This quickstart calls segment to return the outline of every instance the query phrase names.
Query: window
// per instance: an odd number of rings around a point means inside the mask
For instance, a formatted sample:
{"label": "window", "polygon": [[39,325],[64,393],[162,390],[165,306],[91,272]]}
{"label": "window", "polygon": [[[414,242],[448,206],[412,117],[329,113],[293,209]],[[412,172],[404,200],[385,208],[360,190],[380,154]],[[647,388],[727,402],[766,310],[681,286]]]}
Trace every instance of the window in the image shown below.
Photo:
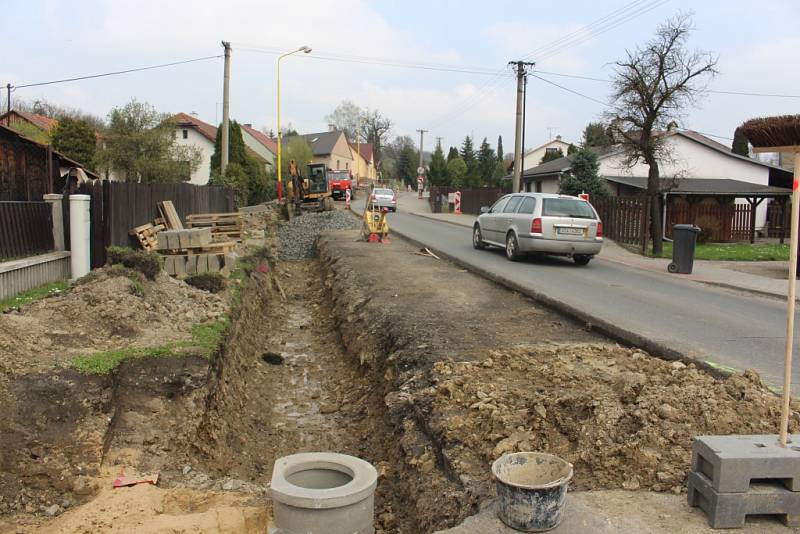
{"label": "window", "polygon": [[589,203],[582,200],[567,198],[550,198],[544,200],[542,214],[545,216],[568,217],[588,219],[596,219],[595,213]]}
{"label": "window", "polygon": [[514,213],[524,197],[518,196],[513,196],[505,206],[502,213]]}
{"label": "window", "polygon": [[188,131],[187,129],[183,129],[182,132],[182,138],[184,139],[188,139]]}
{"label": "window", "polygon": [[537,181],[535,185],[535,192],[542,192],[542,181]]}
{"label": "window", "polygon": [[350,169],[349,168],[349,162],[346,162],[345,167],[346,170]]}
{"label": "window", "polygon": [[559,152],[560,149],[555,147],[547,147],[546,149],[546,153],[550,154],[551,153],[555,153]]}
{"label": "window", "polygon": [[519,214],[533,214],[535,206],[535,199],[532,197],[524,197],[522,202],[518,211]]}
{"label": "window", "polygon": [[500,199],[490,208],[489,213],[496,213],[501,212],[506,202],[512,197],[508,196],[505,196]]}
{"label": "window", "polygon": [[337,159],[336,169],[339,170],[340,168],[340,160]]}

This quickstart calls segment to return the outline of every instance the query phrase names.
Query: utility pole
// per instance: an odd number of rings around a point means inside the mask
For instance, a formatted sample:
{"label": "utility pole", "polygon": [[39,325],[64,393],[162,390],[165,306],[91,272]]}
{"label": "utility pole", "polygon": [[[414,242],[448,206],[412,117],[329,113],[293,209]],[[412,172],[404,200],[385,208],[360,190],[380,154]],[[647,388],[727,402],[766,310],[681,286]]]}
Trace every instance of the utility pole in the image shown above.
{"label": "utility pole", "polygon": [[532,62],[517,61],[513,61],[508,64],[513,65],[517,76],[516,122],[515,135],[514,167],[512,192],[519,192],[522,172],[522,158],[521,150],[523,130],[523,112],[524,82],[527,72],[527,68],[536,65]]}
{"label": "utility pole", "polygon": [[[525,145],[526,129],[526,117],[527,103],[526,105],[527,97],[527,76],[525,76],[523,86],[523,102],[522,125],[522,136],[521,159],[521,173],[525,172],[524,171]],[[521,186],[521,182],[519,185]]]}
{"label": "utility pole", "polygon": [[221,140],[221,175],[224,176],[229,162],[229,103],[230,95],[229,91],[231,47],[230,42],[222,41],[222,45],[224,48],[224,74],[223,97],[223,110]]}
{"label": "utility pole", "polygon": [[12,87],[11,83],[8,83],[6,87],[7,89],[7,112],[11,112],[11,91]]}
{"label": "utility pole", "polygon": [[[424,168],[423,163],[423,137],[424,133],[428,132],[428,130],[421,129],[415,130],[420,133],[419,157],[419,166],[417,166],[421,169]],[[422,174],[421,172],[418,174]]]}

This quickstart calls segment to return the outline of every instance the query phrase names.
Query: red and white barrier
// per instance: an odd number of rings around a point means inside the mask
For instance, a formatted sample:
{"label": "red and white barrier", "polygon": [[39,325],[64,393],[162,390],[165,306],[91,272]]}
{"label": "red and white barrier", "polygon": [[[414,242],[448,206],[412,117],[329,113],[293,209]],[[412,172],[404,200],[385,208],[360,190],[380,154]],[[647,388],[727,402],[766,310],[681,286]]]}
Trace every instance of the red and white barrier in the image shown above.
{"label": "red and white barrier", "polygon": [[348,207],[349,209],[351,202],[351,192],[349,188],[346,191],[345,195],[346,207]]}
{"label": "red and white barrier", "polygon": [[454,201],[454,213],[457,214],[461,214],[461,194],[460,190],[455,192]]}

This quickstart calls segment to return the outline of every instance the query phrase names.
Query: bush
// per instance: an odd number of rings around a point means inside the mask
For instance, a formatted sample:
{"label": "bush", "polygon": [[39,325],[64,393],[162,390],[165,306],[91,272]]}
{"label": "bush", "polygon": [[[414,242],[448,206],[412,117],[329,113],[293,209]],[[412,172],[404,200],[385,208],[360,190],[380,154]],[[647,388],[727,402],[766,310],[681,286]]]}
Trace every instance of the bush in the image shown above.
{"label": "bush", "polygon": [[188,276],[184,281],[193,287],[213,293],[218,293],[226,288],[226,280],[220,273],[199,273]]}
{"label": "bush", "polygon": [[107,247],[107,261],[109,265],[113,265],[120,264],[141,273],[150,280],[155,280],[155,278],[162,268],[162,259],[160,255],[154,252],[149,252],[142,250],[135,250],[124,247]]}
{"label": "bush", "polygon": [[722,227],[718,218],[708,215],[704,216],[698,217],[694,224],[700,228],[697,238],[697,242],[701,244],[717,240],[720,240],[720,235],[722,231]]}

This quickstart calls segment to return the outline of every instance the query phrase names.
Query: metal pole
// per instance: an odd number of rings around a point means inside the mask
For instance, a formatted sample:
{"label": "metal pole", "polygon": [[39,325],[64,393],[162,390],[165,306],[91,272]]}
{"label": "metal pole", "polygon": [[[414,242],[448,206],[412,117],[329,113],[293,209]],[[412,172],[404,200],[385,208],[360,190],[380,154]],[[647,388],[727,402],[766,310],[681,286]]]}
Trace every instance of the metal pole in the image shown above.
{"label": "metal pole", "polygon": [[784,377],[782,397],[782,406],[780,432],[780,445],[785,448],[787,441],[789,412],[791,395],[790,396],[793,341],[795,308],[796,282],[798,243],[798,221],[800,217],[800,189],[799,185],[800,177],[800,152],[796,152],[794,158],[794,173],[790,229],[791,233],[790,250],[790,263],[788,276],[787,315],[787,331],[784,362]]}
{"label": "metal pole", "polygon": [[278,124],[277,139],[277,164],[278,168],[277,177],[277,191],[278,201],[282,200],[282,142],[281,127],[280,104],[281,87],[280,82],[280,62],[283,58],[298,52],[303,52],[307,54],[311,52],[311,48],[307,46],[303,46],[297,49],[279,56],[277,62],[277,71],[276,75],[277,83],[277,120]]}
{"label": "metal pole", "polygon": [[6,87],[7,89],[7,112],[11,112],[11,92],[12,86],[9,82]]}
{"label": "metal pole", "polygon": [[421,168],[423,167],[423,137],[424,133],[428,132],[428,130],[421,129],[415,130],[420,133],[419,157],[419,163],[418,167]]}
{"label": "metal pole", "polygon": [[224,176],[229,162],[229,97],[230,65],[231,47],[229,42],[221,41],[224,48],[224,74],[223,97],[223,110],[221,140],[221,175]]}

